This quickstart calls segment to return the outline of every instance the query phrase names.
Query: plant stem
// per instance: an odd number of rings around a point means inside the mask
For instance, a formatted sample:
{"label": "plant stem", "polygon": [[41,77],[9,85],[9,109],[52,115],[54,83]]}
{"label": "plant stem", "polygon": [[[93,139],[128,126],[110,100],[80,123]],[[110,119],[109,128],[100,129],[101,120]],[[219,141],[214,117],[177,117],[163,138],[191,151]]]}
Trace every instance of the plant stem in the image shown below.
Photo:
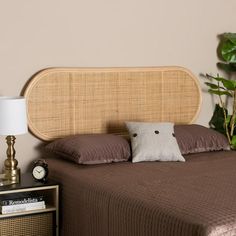
{"label": "plant stem", "polygon": [[233,135],[235,122],[236,114],[236,90],[234,90],[233,103],[233,111],[230,123],[230,136],[232,137]]}
{"label": "plant stem", "polygon": [[219,96],[220,104],[223,110],[224,118],[224,122],[225,120],[224,124],[227,138],[229,143],[231,143],[231,140],[228,127],[226,120],[227,121],[226,111],[224,105],[224,104],[220,95]]}

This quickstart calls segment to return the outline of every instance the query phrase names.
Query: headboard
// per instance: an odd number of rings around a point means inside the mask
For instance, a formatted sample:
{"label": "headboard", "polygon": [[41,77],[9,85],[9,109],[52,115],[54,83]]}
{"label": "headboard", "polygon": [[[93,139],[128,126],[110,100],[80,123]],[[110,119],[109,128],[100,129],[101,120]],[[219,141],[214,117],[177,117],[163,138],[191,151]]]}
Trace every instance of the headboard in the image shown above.
{"label": "headboard", "polygon": [[178,123],[192,123],[199,113],[201,101],[201,93],[199,83],[193,74],[187,69],[180,67],[146,67],[144,68],[54,68],[46,69],[34,75],[26,87],[24,93],[27,102],[29,127],[32,133],[41,139],[46,140],[51,140],[74,134],[95,133],[108,133],[125,134],[126,132],[124,121],[137,121],[160,122],[168,121]]}

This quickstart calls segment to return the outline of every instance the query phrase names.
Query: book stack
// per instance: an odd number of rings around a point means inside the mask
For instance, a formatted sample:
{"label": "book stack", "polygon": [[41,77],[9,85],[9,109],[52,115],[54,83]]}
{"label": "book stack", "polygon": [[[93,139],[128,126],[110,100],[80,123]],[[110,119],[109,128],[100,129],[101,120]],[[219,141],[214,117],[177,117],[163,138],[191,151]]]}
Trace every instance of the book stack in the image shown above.
{"label": "book stack", "polygon": [[8,196],[8,197],[4,199],[0,199],[0,210],[1,214],[7,214],[20,212],[36,210],[45,209],[46,207],[45,203],[44,198],[43,196],[32,196],[28,195],[28,196],[23,195],[23,196],[14,197]]}

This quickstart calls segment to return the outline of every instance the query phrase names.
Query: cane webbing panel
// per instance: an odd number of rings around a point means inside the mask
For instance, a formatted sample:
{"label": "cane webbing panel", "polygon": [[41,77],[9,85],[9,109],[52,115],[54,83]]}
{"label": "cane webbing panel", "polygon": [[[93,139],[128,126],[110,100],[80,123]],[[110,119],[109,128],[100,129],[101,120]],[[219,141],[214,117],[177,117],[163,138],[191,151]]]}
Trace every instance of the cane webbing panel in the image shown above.
{"label": "cane webbing panel", "polygon": [[35,75],[27,86],[24,94],[27,100],[28,110],[28,119],[30,130],[38,137],[45,140],[49,140],[79,133],[116,133],[123,134],[125,131],[124,121],[139,121],[160,122],[168,121],[178,123],[191,123],[196,117],[200,108],[201,98],[201,94],[198,82],[192,73],[185,69],[180,67],[153,67],[151,68],[57,68],[47,69]]}
{"label": "cane webbing panel", "polygon": [[0,220],[0,236],[53,236],[53,229],[54,225],[53,224],[53,213],[42,213],[44,214],[39,214],[23,216],[8,218],[4,218]]}

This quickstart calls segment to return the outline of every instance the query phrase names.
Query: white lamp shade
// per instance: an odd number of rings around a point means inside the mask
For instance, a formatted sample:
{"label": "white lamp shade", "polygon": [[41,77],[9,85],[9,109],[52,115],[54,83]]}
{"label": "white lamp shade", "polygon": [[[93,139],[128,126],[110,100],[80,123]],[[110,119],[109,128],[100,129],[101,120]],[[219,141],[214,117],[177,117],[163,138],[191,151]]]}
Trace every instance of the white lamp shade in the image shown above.
{"label": "white lamp shade", "polygon": [[0,97],[0,135],[17,135],[27,133],[28,129],[27,128],[26,104],[25,98],[23,97]]}

